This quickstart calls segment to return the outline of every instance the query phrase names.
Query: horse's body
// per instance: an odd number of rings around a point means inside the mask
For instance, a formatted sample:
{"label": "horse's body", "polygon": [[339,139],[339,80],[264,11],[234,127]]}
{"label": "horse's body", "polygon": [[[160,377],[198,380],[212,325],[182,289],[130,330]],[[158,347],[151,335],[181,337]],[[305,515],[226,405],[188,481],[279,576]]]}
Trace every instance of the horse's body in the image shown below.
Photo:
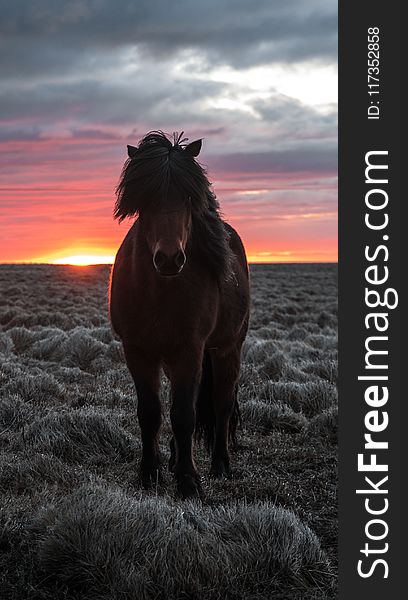
{"label": "horse's body", "polygon": [[[161,421],[161,409],[159,397],[159,374],[162,366],[170,380],[172,392],[171,420],[173,432],[170,466],[175,473],[179,491],[184,498],[201,492],[199,480],[192,456],[192,442],[194,431],[203,432],[212,451],[212,473],[216,476],[229,475],[228,437],[234,434],[237,409],[236,390],[239,373],[241,348],[248,326],[249,300],[248,269],[243,245],[237,233],[218,216],[218,205],[201,168],[189,152],[194,143],[184,148],[177,143],[172,147],[162,134],[150,134],[151,139],[148,151],[167,146],[166,165],[170,172],[165,185],[157,193],[157,201],[150,206],[137,203],[132,207],[132,192],[126,197],[126,182],[121,186],[116,212],[120,218],[138,212],[139,218],[130,229],[117,254],[111,278],[110,309],[113,327],[122,340],[127,364],[134,380],[138,397],[138,416],[141,429],[143,449],[141,465],[142,482],[146,485],[156,480],[160,466],[157,440]],[[182,171],[184,163],[194,177],[195,169],[206,186],[183,184]],[[125,166],[122,181],[126,178],[126,171],[132,163],[132,157]],[[138,168],[145,168],[147,159],[143,156]],[[172,171],[172,151],[178,162]],[[143,151],[143,141],[135,152]]]}

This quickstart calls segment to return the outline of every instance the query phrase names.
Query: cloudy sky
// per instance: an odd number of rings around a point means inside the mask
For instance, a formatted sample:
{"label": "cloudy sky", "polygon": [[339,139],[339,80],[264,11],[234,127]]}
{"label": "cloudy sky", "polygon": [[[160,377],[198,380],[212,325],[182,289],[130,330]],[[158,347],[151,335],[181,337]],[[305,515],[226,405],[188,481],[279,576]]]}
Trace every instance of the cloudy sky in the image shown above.
{"label": "cloudy sky", "polygon": [[199,161],[207,167],[226,218],[239,230],[251,261],[336,261],[337,257],[337,3],[333,0],[115,0],[17,0],[0,2],[0,161],[0,261],[51,261],[79,254],[113,256],[130,223],[117,224],[112,218],[114,191],[125,156],[126,143],[135,144],[148,130],[183,131],[190,139],[205,138]]}

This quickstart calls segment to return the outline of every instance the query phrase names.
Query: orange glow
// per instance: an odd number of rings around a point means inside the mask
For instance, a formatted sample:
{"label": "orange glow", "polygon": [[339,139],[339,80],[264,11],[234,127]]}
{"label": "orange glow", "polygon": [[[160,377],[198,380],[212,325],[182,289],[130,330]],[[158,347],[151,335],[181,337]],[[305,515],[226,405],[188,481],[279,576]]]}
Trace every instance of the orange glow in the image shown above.
{"label": "orange glow", "polygon": [[[249,263],[280,263],[325,262],[337,262],[337,254],[335,248],[321,248],[320,251],[308,248],[294,248],[291,250],[279,250],[263,251],[251,245],[246,247],[247,258]],[[64,265],[85,266],[100,264],[113,264],[116,252],[110,248],[108,249],[90,249],[83,253],[67,250],[63,253],[59,252],[62,256],[56,257],[52,255],[32,259],[28,261],[14,261],[17,262],[23,262]]]}
{"label": "orange glow", "polygon": [[264,252],[254,253],[248,252],[247,257],[248,263],[252,264],[257,263],[310,263],[333,262],[337,262],[337,257],[335,252],[329,253],[326,254],[318,251],[314,252],[294,252],[287,251],[283,252]]}
{"label": "orange glow", "polygon": [[85,266],[93,265],[98,264],[112,264],[114,260],[114,255],[104,255],[82,254],[78,254],[64,257],[52,260],[52,264],[68,265]]}

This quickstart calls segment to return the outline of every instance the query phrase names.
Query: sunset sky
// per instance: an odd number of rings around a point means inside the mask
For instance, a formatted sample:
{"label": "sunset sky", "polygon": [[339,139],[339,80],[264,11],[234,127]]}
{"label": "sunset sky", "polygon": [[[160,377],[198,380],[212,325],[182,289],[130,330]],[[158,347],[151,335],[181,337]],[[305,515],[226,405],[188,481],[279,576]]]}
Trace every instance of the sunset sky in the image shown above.
{"label": "sunset sky", "polygon": [[203,150],[198,160],[207,167],[225,217],[241,233],[250,261],[336,261],[337,253],[337,3],[333,0],[205,0],[179,0],[171,2],[162,0],[41,0],[17,1],[1,3],[0,36],[1,65],[0,114],[0,262],[68,262],[67,257],[86,255],[82,262],[111,261],[131,222],[113,222],[114,191],[126,153],[126,144],[136,144],[149,130],[182,131],[192,140],[203,136]]}

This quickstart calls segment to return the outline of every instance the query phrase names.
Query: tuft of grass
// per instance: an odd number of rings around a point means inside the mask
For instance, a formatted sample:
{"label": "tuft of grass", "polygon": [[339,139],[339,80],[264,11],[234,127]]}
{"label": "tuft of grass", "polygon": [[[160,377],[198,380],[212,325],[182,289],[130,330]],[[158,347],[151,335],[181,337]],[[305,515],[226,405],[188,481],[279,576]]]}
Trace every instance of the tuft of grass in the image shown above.
{"label": "tuft of grass", "polygon": [[35,413],[33,407],[23,401],[19,395],[12,395],[0,399],[0,427],[3,429],[18,430],[30,421]]}
{"label": "tuft of grass", "polygon": [[312,417],[337,403],[337,391],[335,387],[327,381],[320,380],[304,383],[292,382],[267,382],[261,389],[261,398],[264,400],[269,400],[270,403],[285,404],[289,406],[294,410],[298,412],[303,412],[306,417]]}
{"label": "tuft of grass", "polygon": [[52,375],[44,372],[34,375],[28,374],[20,371],[17,376],[13,378],[4,386],[3,393],[14,394],[18,394],[24,401],[33,403],[37,405],[46,404],[56,400],[59,401],[63,400],[65,396],[65,391],[64,386],[59,383]]}
{"label": "tuft of grass", "polygon": [[98,461],[102,457],[108,457],[113,461],[130,461],[134,459],[138,446],[135,440],[120,426],[100,414],[89,409],[79,409],[70,411],[50,412],[45,416],[32,422],[26,429],[19,442],[19,447],[23,448],[28,447],[37,452],[48,453],[66,461]]}
{"label": "tuft of grass", "polygon": [[275,342],[270,340],[263,340],[249,337],[245,340],[242,351],[243,360],[248,363],[259,364],[265,361],[273,354],[278,352],[277,346]]}
{"label": "tuft of grass", "polygon": [[63,359],[64,355],[63,345],[67,339],[67,333],[59,329],[54,329],[45,336],[34,344],[30,353],[33,358],[40,360],[44,360],[59,361]]}
{"label": "tuft of grass", "polygon": [[92,336],[90,331],[82,327],[78,327],[70,334],[63,346],[63,350],[66,363],[70,366],[77,366],[82,369],[85,370],[89,369],[91,363],[103,353],[106,351],[106,345]]}
{"label": "tuft of grass", "polygon": [[296,433],[300,432],[307,425],[307,420],[304,415],[298,412],[294,412],[292,408],[284,404],[273,404],[266,402],[253,400],[249,400],[242,405],[241,410],[242,416],[244,420],[249,422],[257,427],[267,430],[279,430],[287,432]]}
{"label": "tuft of grass", "polygon": [[329,359],[325,360],[321,360],[316,362],[310,362],[304,365],[303,369],[306,373],[310,373],[315,375],[330,382],[331,383],[336,384],[338,380],[338,366],[337,361]]}
{"label": "tuft of grass", "polygon": [[54,456],[43,454],[35,454],[29,457],[23,457],[16,453],[3,453],[0,458],[0,491],[10,494],[25,494],[27,490],[35,491],[42,488],[45,484],[67,489],[76,481],[77,477],[74,469]]}
{"label": "tuft of grass", "polygon": [[284,368],[285,362],[284,355],[280,352],[273,352],[267,359],[259,368],[260,372],[270,379],[274,380],[278,380],[281,376]]}
{"label": "tuft of grass", "polygon": [[337,404],[337,391],[336,387],[325,381],[316,381],[305,384],[306,390],[305,398],[302,399],[302,404],[301,409],[307,417],[313,417]]}
{"label": "tuft of grass", "polygon": [[243,363],[241,366],[240,376],[239,381],[240,391],[247,387],[251,387],[259,385],[262,383],[262,378],[257,369],[255,365],[251,363]]}
{"label": "tuft of grass", "polygon": [[319,333],[321,334],[309,334],[305,339],[306,343],[314,348],[323,350],[332,351],[337,349],[337,337],[333,336],[326,335]]}
{"label": "tuft of grass", "polygon": [[94,383],[95,379],[94,375],[82,370],[78,367],[69,367],[58,365],[58,368],[53,372],[53,376],[61,383],[66,387],[67,386],[75,385],[79,387],[90,385]]}
{"label": "tuft of grass", "polygon": [[287,339],[292,340],[303,340],[307,337],[308,333],[304,327],[299,326],[295,326],[288,332]]}
{"label": "tuft of grass", "polygon": [[15,352],[19,354],[25,353],[27,349],[31,347],[35,340],[35,333],[25,327],[14,327],[8,332],[12,340]]}
{"label": "tuft of grass", "polygon": [[332,407],[317,415],[313,418],[310,421],[305,427],[303,431],[303,439],[307,439],[310,436],[326,444],[336,444],[338,440],[338,407]]}
{"label": "tuft of grass", "polygon": [[103,327],[104,326],[100,326],[98,327],[94,327],[90,332],[92,336],[93,337],[97,340],[105,344],[110,344],[113,340],[114,342],[113,337],[112,330],[111,328],[107,326]]}
{"label": "tuft of grass", "polygon": [[292,365],[286,363],[282,377],[282,381],[285,382],[306,383],[317,378],[317,376],[309,373],[304,372],[303,366],[302,364],[302,369]]}
{"label": "tuft of grass", "polygon": [[258,339],[271,340],[277,340],[281,339],[285,337],[285,333],[284,329],[282,329],[276,326],[272,326],[269,322],[268,325],[260,327],[255,330],[256,336]]}
{"label": "tuft of grass", "polygon": [[328,326],[332,327],[336,327],[337,323],[337,319],[335,315],[331,314],[326,311],[322,311],[319,316],[317,320],[317,323],[320,328],[323,328]]}
{"label": "tuft of grass", "polygon": [[112,340],[109,344],[107,352],[108,357],[112,362],[117,363],[123,364],[124,360],[125,360],[124,355],[123,348],[121,342],[115,341],[117,340]]}
{"label": "tuft of grass", "polygon": [[0,354],[2,354],[6,356],[11,354],[14,346],[12,340],[8,334],[0,331]]}
{"label": "tuft of grass", "polygon": [[294,587],[305,592],[327,582],[329,571],[328,561],[315,534],[290,511],[276,507],[268,501],[248,505],[243,502],[213,509],[191,502],[182,504],[161,498],[137,499],[117,489],[86,485],[41,514],[34,524],[38,570],[38,581],[71,596],[79,593],[103,600],[121,598],[175,600],[182,597],[215,599],[245,597],[267,591],[269,597],[275,593],[289,592]]}

